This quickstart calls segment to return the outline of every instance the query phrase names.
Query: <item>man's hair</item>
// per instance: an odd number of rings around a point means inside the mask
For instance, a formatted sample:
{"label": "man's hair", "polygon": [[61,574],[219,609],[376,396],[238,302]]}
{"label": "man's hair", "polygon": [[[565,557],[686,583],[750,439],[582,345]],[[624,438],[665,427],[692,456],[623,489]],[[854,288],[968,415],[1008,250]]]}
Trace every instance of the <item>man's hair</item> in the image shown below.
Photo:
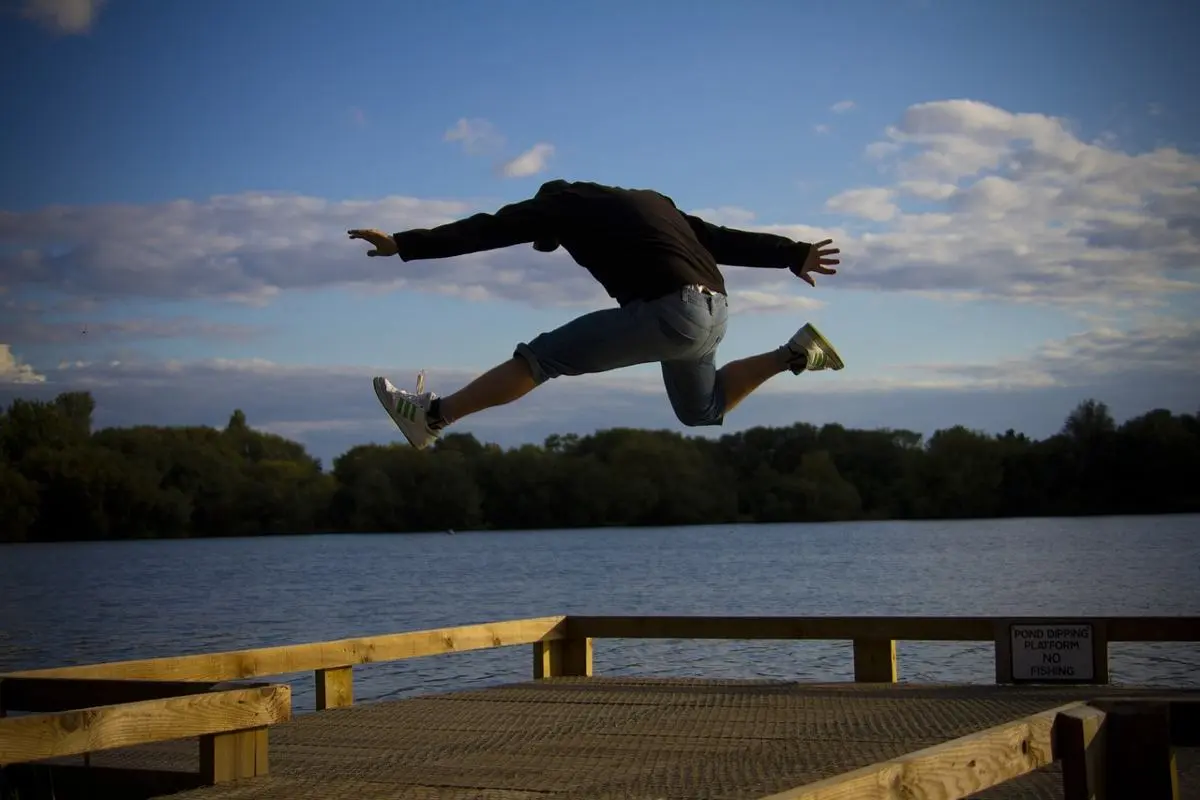
{"label": "man's hair", "polygon": [[541,238],[533,240],[533,249],[539,252],[543,252],[547,253],[552,252],[559,247],[559,242],[553,238]]}

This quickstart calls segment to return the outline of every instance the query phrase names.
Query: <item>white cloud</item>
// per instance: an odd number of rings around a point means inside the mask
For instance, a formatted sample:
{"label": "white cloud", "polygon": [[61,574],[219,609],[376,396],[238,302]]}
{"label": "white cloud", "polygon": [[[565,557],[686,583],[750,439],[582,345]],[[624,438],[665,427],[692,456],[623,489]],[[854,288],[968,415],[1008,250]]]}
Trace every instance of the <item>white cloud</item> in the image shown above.
{"label": "white cloud", "polygon": [[877,221],[885,221],[893,218],[898,212],[898,207],[892,202],[893,190],[884,188],[863,188],[848,190],[830,198],[825,205],[828,210]]}
{"label": "white cloud", "polygon": [[775,291],[759,290],[730,290],[730,314],[803,311],[820,309],[826,306],[824,302],[805,295],[795,295],[787,293],[791,285],[778,285]]}
{"label": "white cloud", "polygon": [[690,210],[686,212],[715,225],[734,227],[753,225],[756,215],[754,211],[734,206],[723,206],[715,208],[705,208]]}
{"label": "white cloud", "polygon": [[23,16],[53,31],[67,35],[87,33],[92,27],[106,0],[25,0],[22,10]]}
{"label": "white cloud", "polygon": [[827,124],[817,124],[813,126],[814,132],[820,134],[827,134],[831,132],[831,127]]}
{"label": "white cloud", "polygon": [[[869,287],[956,292],[1028,302],[1142,305],[1161,303],[1168,295],[1200,289],[1200,158],[1168,147],[1133,155],[1116,149],[1109,138],[1085,143],[1061,120],[1041,114],[1013,113],[977,101],[951,100],[912,105],[882,141],[867,146],[867,157],[882,161],[898,182],[831,199],[830,208],[890,223],[884,228],[843,243],[845,262],[866,267],[844,271],[842,283],[860,283]],[[943,208],[930,211],[906,211],[902,197],[945,203]],[[885,197],[897,203],[899,212],[890,214]]]}
{"label": "white cloud", "polygon": [[953,196],[958,190],[954,184],[940,183],[936,181],[919,181],[903,181],[896,186],[897,190],[904,194],[928,200],[946,200]]}
{"label": "white cloud", "polygon": [[[1191,301],[1200,285],[1200,157],[1168,148],[1133,154],[1120,151],[1108,140],[1086,143],[1059,120],[1039,114],[1016,114],[975,101],[955,100],[913,105],[869,152],[888,179],[878,186],[859,186],[828,198],[826,209],[846,216],[823,229],[804,225],[758,224],[750,210],[722,208],[701,211],[715,222],[807,240],[832,237],[842,250],[843,268],[827,286],[913,292],[931,296],[1052,304],[1073,309],[1154,307],[1182,296]],[[539,306],[608,303],[601,289],[561,251],[540,255],[523,246],[431,263],[365,258],[361,246],[344,238],[347,227],[377,227],[390,231],[435,225],[498,206],[405,197],[341,201],[295,195],[250,193],[148,205],[56,206],[21,212],[0,212],[0,292],[22,299],[38,288],[93,302],[114,298],[218,298],[260,304],[287,290],[341,284],[447,293],[473,300],[502,298]],[[731,291],[763,291],[780,276],[772,271],[727,269]],[[509,163],[508,175],[534,174],[553,150],[547,145]],[[488,138],[488,128],[465,118],[449,133],[472,148]]]}
{"label": "white cloud", "polygon": [[[1075,403],[1092,396],[1109,402],[1118,418],[1160,407],[1193,413],[1200,390],[1200,323],[1159,322],[1133,330],[1099,329],[1048,343],[1027,354],[991,364],[908,364],[880,374],[863,375],[851,359],[843,372],[774,378],[732,415],[723,428],[684,429],[674,418],[657,372],[653,367],[554,380],[517,402],[472,416],[453,429],[506,445],[542,440],[547,434],[621,426],[683,430],[689,434],[718,435],[756,425],[835,422],[855,426],[903,426],[927,432],[958,423],[999,432],[1010,426],[1039,437],[1055,431]],[[0,406],[18,396],[48,399],[65,390],[90,390],[97,399],[96,426],[144,424],[199,424],[223,426],[235,408],[244,409],[252,426],[305,441],[326,461],[355,443],[403,441],[379,407],[370,386],[371,376],[384,373],[400,386],[411,386],[418,366],[289,366],[258,359],[197,361],[137,361],[68,364],[44,371],[45,381],[18,386],[0,382]],[[475,370],[427,370],[428,387],[445,395],[475,377]],[[20,372],[38,374],[21,364]],[[723,352],[722,363],[735,356]]]}
{"label": "white cloud", "polygon": [[855,108],[856,106],[855,102],[847,99],[837,102],[831,106],[831,111],[838,114],[845,113]]}
{"label": "white cloud", "polygon": [[461,142],[465,152],[470,155],[483,155],[494,153],[503,147],[505,142],[504,137],[489,120],[477,118],[461,118],[443,134],[443,140],[449,142],[456,141]]}
{"label": "white cloud", "polygon": [[45,376],[38,373],[30,366],[24,363],[13,353],[9,344],[0,344],[0,384],[28,384],[41,383],[45,381]]}
{"label": "white cloud", "polygon": [[108,344],[117,341],[173,338],[241,340],[245,341],[262,334],[264,329],[256,326],[231,323],[217,323],[189,317],[124,319],[89,321],[85,317],[77,321],[44,321],[36,311],[23,310],[7,314],[0,322],[0,339],[30,344],[77,342]]}
{"label": "white cloud", "polygon": [[544,171],[555,152],[554,145],[547,143],[537,143],[533,147],[501,165],[500,170],[505,177],[515,178],[532,176]]}

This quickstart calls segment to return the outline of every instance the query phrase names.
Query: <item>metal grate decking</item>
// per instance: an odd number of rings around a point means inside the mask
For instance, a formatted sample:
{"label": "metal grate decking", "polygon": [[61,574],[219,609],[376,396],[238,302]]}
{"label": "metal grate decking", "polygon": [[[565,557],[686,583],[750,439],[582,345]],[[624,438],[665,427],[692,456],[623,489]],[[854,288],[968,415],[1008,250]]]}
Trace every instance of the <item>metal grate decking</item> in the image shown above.
{"label": "metal grate decking", "polygon": [[[270,776],[171,794],[172,800],[371,800],[378,798],[512,800],[639,798],[756,798],[893,757],[1069,702],[1103,695],[1140,693],[1112,687],[1052,687],[808,684],[767,681],[591,678],[562,678],[360,705],[303,715],[270,730]],[[95,754],[92,765],[197,770],[196,747],[176,744]],[[982,799],[1061,797],[1061,777],[1054,766],[977,795]],[[1179,753],[1182,797],[1200,797],[1200,762],[1191,749]]]}

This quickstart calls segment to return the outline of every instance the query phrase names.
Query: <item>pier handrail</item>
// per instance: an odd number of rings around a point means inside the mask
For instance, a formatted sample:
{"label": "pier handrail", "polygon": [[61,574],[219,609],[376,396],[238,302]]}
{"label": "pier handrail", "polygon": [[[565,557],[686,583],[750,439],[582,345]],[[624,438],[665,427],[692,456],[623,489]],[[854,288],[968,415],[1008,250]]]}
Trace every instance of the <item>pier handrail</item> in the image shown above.
{"label": "pier handrail", "polygon": [[[154,741],[201,735],[201,770],[205,783],[266,774],[266,727],[290,717],[289,686],[254,687],[205,684],[314,671],[318,711],[353,704],[353,666],[432,655],[515,645],[533,645],[533,677],[592,676],[594,639],[846,640],[853,643],[855,681],[896,682],[896,641],[991,641],[995,643],[997,683],[1014,683],[1013,652],[1015,629],[1086,630],[1092,667],[1083,683],[1107,683],[1109,642],[1200,642],[1200,617],[981,617],[599,616],[561,615],[253,649],[29,670],[0,674],[0,718],[8,710],[42,712],[34,716],[0,719],[0,764],[123,746],[134,740],[107,736],[106,719],[135,725]],[[1048,752],[1052,726],[1071,733],[1063,758],[1068,782],[1089,782],[1099,750],[1089,744],[1101,717],[1088,707],[1072,704],[916,753],[777,795],[777,799],[832,797],[894,774],[924,785],[931,770],[960,773],[966,766],[945,766],[967,752],[995,750],[1010,779],[1058,758]],[[258,696],[259,716],[204,720],[203,707],[219,708]],[[1162,735],[1159,750],[1173,743]]]}
{"label": "pier handrail", "polygon": [[[353,704],[352,670],[354,666],[448,653],[516,645],[533,645],[533,677],[590,676],[593,672],[593,641],[599,638],[850,641],[853,647],[854,679],[859,682],[894,682],[898,680],[896,641],[992,641],[995,646],[995,682],[1013,683],[1010,629],[1015,625],[1090,625],[1093,665],[1091,683],[1108,683],[1108,645],[1112,642],[1200,642],[1200,617],[1180,616],[1032,617],[835,616],[607,616],[561,615],[242,650],[28,670],[0,675],[0,685],[5,677],[104,678],[169,681],[227,681],[313,671],[316,679],[316,709],[321,710]],[[0,695],[0,715],[5,709]]]}

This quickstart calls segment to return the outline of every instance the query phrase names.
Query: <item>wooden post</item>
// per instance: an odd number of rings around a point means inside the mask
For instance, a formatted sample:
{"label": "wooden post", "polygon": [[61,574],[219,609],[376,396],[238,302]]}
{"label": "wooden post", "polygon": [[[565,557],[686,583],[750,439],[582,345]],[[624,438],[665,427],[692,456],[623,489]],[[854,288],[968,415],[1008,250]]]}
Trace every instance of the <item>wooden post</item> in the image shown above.
{"label": "wooden post", "polygon": [[1109,797],[1105,781],[1107,764],[1106,759],[1106,741],[1105,712],[1094,707],[1085,706],[1058,713],[1054,723],[1053,744],[1056,759],[1061,759],[1063,782],[1063,800],[1105,800]]}
{"label": "wooden post", "polygon": [[1112,798],[1137,798],[1141,800],[1180,800],[1174,750],[1172,746],[1169,704],[1165,702],[1123,701],[1112,705],[1106,715],[1106,779],[1108,796]]}
{"label": "wooden post", "polygon": [[204,783],[211,785],[239,779],[268,775],[268,727],[261,727],[237,732],[204,735],[200,737],[200,774]]}
{"label": "wooden post", "polygon": [[593,640],[589,638],[571,638],[537,642],[533,643],[533,673],[535,679],[572,676],[591,677],[593,668]]}
{"label": "wooden post", "polygon": [[1092,620],[1093,642],[1093,683],[1100,684],[1106,684],[1110,683],[1109,668],[1109,646],[1107,624],[1104,620]]}
{"label": "wooden post", "polygon": [[1005,620],[995,620],[994,626],[995,683],[1001,685],[1014,683],[1012,665],[1012,653],[1009,621]]}
{"label": "wooden post", "polygon": [[331,708],[352,706],[353,702],[353,666],[348,666],[315,670],[316,694],[315,710],[326,710]]}
{"label": "wooden post", "polygon": [[896,642],[891,639],[853,639],[855,682],[884,683],[896,683],[897,677]]}

